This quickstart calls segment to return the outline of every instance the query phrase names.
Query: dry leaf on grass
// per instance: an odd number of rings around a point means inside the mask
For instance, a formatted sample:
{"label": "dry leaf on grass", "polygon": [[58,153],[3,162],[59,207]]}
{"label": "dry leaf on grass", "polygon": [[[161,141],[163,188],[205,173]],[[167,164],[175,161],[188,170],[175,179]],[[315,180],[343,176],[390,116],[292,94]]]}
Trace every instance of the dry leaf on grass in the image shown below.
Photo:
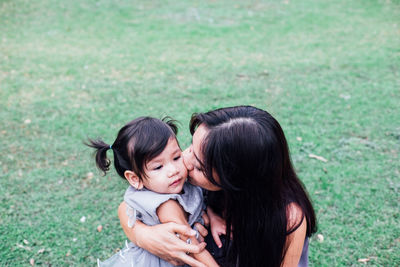
{"label": "dry leaf on grass", "polygon": [[328,162],[328,160],[321,156],[320,156],[313,154],[309,154],[309,158],[313,158],[324,162]]}
{"label": "dry leaf on grass", "polygon": [[97,231],[100,232],[101,232],[103,228],[102,225],[100,225],[97,227]]}
{"label": "dry leaf on grass", "polygon": [[35,262],[35,261],[32,257],[29,262],[30,262],[30,265],[34,266]]}
{"label": "dry leaf on grass", "polygon": [[351,97],[351,95],[345,94],[340,94],[339,97],[344,99],[345,100],[349,100]]}
{"label": "dry leaf on grass", "polygon": [[16,246],[19,248],[21,248],[26,250],[31,251],[31,248],[26,246],[21,245],[23,244],[18,244],[17,242]]}

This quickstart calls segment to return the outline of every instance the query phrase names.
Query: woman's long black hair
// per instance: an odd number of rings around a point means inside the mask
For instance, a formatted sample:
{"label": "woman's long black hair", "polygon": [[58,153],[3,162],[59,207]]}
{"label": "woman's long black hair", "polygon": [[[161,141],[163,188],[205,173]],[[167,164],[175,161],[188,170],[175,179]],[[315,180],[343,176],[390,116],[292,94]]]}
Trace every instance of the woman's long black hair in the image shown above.
{"label": "woman's long black hair", "polygon": [[[316,217],[309,197],[302,183],[298,178],[291,163],[288,146],[282,129],[277,121],[266,111],[250,106],[236,106],[193,115],[190,125],[192,135],[198,126],[203,125],[208,129],[208,133],[202,144],[204,174],[213,183],[221,187],[223,196],[221,205],[223,213],[222,215],[226,221],[227,236],[230,236],[231,228],[233,233],[231,248],[227,253],[227,260],[233,265],[246,267],[273,266],[280,267],[289,244],[286,244],[287,236],[299,227],[303,220],[293,225],[288,225],[288,206],[293,203],[299,206],[307,223],[307,236],[311,236],[316,230]],[[213,176],[213,170],[218,176],[217,181]]]}

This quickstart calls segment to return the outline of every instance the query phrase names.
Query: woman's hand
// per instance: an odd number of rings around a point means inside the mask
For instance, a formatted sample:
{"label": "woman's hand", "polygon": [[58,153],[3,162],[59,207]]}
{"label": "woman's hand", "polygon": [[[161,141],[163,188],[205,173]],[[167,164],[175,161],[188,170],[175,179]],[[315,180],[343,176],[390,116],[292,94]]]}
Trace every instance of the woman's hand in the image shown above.
{"label": "woman's hand", "polygon": [[205,243],[203,243],[198,246],[188,244],[177,237],[175,233],[188,236],[195,236],[195,232],[191,229],[185,226],[174,223],[166,223],[149,227],[149,226],[139,228],[136,240],[144,241],[146,242],[138,242],[138,246],[163,259],[175,265],[181,265],[184,263],[198,267],[206,267],[205,265],[186,254],[188,253],[198,253],[205,248]]}
{"label": "woman's hand", "polygon": [[222,243],[219,236],[222,235],[226,235],[226,224],[225,220],[221,218],[221,217],[214,213],[210,207],[207,208],[207,213],[209,217],[211,232],[211,233],[216,244],[220,249],[222,247]]}
{"label": "woman's hand", "polygon": [[169,223],[152,226],[148,226],[137,220],[133,228],[128,227],[128,217],[126,213],[126,203],[122,202],[118,209],[118,213],[121,225],[127,237],[138,246],[163,259],[175,265],[181,265],[184,263],[197,267],[205,267],[205,265],[196,260],[186,253],[199,253],[205,248],[206,244],[203,242],[198,245],[188,244],[177,237],[176,234],[182,235],[193,236],[196,234],[194,230],[187,226],[174,223]]}
{"label": "woman's hand", "polygon": [[198,241],[203,242],[205,237],[208,235],[208,230],[205,228],[209,226],[209,218],[206,212],[203,211],[202,218],[204,222],[204,225],[203,225],[200,223],[195,223],[194,226],[199,233]]}

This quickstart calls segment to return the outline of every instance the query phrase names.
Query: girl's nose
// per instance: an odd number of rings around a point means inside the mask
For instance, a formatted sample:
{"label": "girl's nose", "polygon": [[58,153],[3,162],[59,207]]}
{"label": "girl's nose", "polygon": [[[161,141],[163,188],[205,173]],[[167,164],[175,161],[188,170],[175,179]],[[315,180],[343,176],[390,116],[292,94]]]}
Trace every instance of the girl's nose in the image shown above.
{"label": "girl's nose", "polygon": [[192,145],[188,147],[188,148],[183,151],[182,155],[184,164],[187,170],[191,171],[192,170],[193,170],[192,157]]}
{"label": "girl's nose", "polygon": [[170,164],[167,175],[170,177],[174,176],[178,173],[178,169],[177,166],[173,165],[175,164]]}

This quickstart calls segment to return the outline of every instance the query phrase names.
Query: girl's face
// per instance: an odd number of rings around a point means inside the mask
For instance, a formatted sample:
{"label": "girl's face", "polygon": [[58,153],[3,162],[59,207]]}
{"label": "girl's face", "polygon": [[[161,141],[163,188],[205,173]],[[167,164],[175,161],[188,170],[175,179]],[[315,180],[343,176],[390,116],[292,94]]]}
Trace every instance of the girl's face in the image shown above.
{"label": "girl's face", "polygon": [[187,177],[187,170],[183,162],[182,152],[175,138],[170,138],[166,146],[161,154],[151,160],[146,164],[145,169],[146,176],[143,180],[143,186],[152,191],[159,193],[172,194],[176,193],[180,193]]}
{"label": "girl's face", "polygon": [[183,156],[185,164],[188,170],[188,179],[191,184],[199,186],[210,191],[218,191],[222,189],[210,182],[204,174],[200,163],[203,159],[203,155],[201,153],[201,146],[203,141],[208,134],[208,130],[202,123],[197,129],[194,134],[192,138],[192,145],[183,152]]}

